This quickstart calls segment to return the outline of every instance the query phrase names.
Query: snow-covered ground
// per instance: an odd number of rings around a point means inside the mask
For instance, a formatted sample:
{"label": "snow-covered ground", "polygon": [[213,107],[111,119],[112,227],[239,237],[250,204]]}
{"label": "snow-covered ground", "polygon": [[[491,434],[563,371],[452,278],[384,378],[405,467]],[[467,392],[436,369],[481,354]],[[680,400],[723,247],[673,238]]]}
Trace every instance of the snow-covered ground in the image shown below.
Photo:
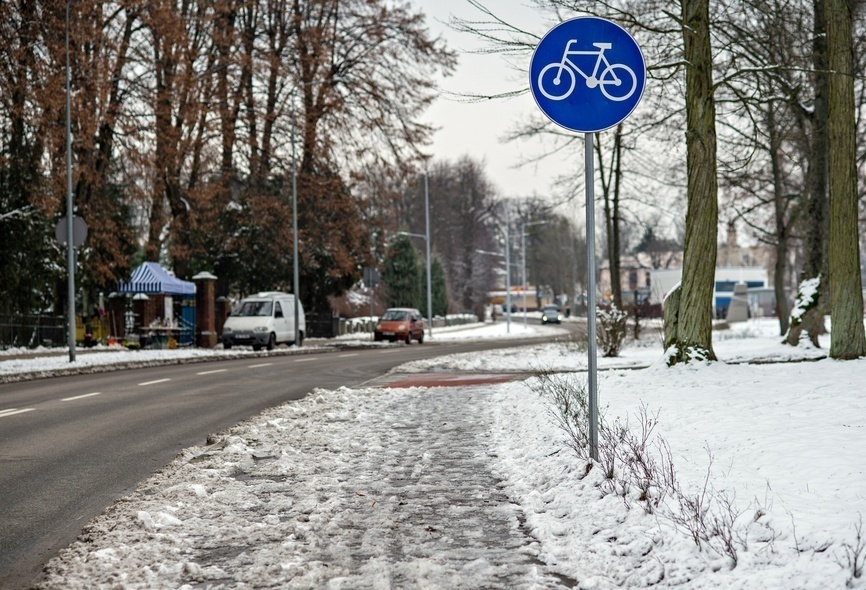
{"label": "snow-covered ground", "polygon": [[[671,459],[681,494],[667,493],[650,514],[634,488],[614,494],[600,464],[591,469],[569,448],[535,376],[506,383],[457,388],[363,389],[312,392],[307,398],[272,409],[221,434],[215,446],[192,448],[90,524],[84,535],[48,565],[44,588],[259,588],[467,588],[498,587],[658,588],[785,589],[866,588],[866,575],[855,577],[866,561],[866,532],[860,524],[866,509],[866,360],[840,362],[824,358],[825,350],[793,349],[778,344],[776,322],[754,320],[714,333],[714,349],[724,362],[668,368],[661,365],[661,344],[656,336],[628,346],[619,359],[600,359],[599,398],[606,425],[628,419],[631,431],[639,434],[641,409],[658,420],[648,446],[651,457]],[[446,357],[405,366],[400,371],[557,371],[550,379],[583,383],[586,356],[572,343]],[[683,511],[678,501],[702,498],[704,511]],[[685,517],[698,512],[710,527],[703,529]]]}

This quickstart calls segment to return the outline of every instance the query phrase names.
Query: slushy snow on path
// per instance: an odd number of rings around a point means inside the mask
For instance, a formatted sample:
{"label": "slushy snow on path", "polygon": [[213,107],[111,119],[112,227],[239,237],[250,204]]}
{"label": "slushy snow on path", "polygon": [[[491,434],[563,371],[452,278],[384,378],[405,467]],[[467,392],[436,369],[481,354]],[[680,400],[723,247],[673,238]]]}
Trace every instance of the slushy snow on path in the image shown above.
{"label": "slushy snow on path", "polygon": [[[729,500],[727,513],[708,503],[711,513],[730,518],[729,539],[735,558],[715,541],[698,543],[670,515],[677,512],[671,495],[652,514],[645,512],[636,492],[606,493],[604,472],[598,464],[588,472],[552,419],[549,400],[538,393],[537,378],[525,376],[505,384],[466,387],[316,391],[304,399],[272,409],[220,435],[217,445],[193,448],[90,524],[80,539],[49,564],[41,588],[261,588],[641,588],[788,589],[865,588],[866,531],[860,523],[866,510],[866,360],[839,362],[821,358],[825,351],[778,346],[775,323],[752,321],[717,337],[717,352],[726,362],[667,368],[659,365],[661,346],[631,346],[599,372],[599,396],[605,421],[621,420],[638,430],[640,408],[659,419],[653,435],[666,442],[682,492],[697,496],[708,487]],[[559,371],[558,378],[582,381],[583,353],[561,344],[466,355],[413,364],[410,370]]]}

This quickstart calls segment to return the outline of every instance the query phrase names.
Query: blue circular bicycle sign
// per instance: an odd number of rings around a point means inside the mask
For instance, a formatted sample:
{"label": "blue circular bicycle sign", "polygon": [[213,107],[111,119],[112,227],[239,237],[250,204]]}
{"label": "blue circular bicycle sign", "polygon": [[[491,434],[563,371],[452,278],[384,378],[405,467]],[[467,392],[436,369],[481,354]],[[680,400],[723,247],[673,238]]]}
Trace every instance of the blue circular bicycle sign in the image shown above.
{"label": "blue circular bicycle sign", "polygon": [[530,64],[530,88],[536,103],[545,115],[555,123],[569,130],[588,133],[606,130],[615,126],[629,116],[641,99],[646,81],[646,66],[640,47],[627,31],[613,22],[597,17],[578,17],[561,23],[549,31],[542,39],[534,51]]}

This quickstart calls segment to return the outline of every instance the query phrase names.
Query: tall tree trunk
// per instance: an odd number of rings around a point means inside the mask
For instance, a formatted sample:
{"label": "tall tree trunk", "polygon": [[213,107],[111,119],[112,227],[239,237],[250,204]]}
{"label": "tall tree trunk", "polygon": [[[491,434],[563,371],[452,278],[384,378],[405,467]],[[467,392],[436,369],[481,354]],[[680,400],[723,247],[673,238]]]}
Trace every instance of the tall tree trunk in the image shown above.
{"label": "tall tree trunk", "polygon": [[613,253],[611,260],[615,260],[616,276],[615,287],[613,291],[613,301],[617,308],[623,310],[621,272],[621,268],[620,211],[621,164],[622,142],[622,124],[620,123],[616,128],[614,136],[614,180],[613,192],[612,241]]}
{"label": "tall tree trunk", "polygon": [[[796,313],[792,316],[785,342],[795,347],[800,341],[804,331],[813,345],[818,346],[818,336],[826,332],[824,317],[829,307],[828,239],[829,207],[827,196],[827,155],[829,151],[828,125],[828,80],[827,45],[824,0],[813,0],[814,19],[813,32],[813,60],[815,76],[814,103],[811,119],[811,138],[807,174],[807,192],[804,219],[807,225],[804,231],[804,265],[801,281],[817,282],[818,288],[814,294],[809,290],[799,290],[795,306]],[[803,300],[801,293],[808,293],[809,300]]]}
{"label": "tall tree trunk", "polygon": [[605,163],[604,154],[599,134],[595,134],[595,148],[598,161],[603,195],[609,272],[611,285],[611,296],[613,304],[619,309],[623,309],[622,302],[620,247],[619,201],[620,176],[621,172],[620,162],[622,123],[615,130],[613,152],[608,168]]}
{"label": "tall tree trunk", "polygon": [[215,3],[215,13],[213,35],[216,58],[216,94],[220,127],[221,151],[221,177],[222,189],[228,194],[234,171],[234,150],[236,138],[239,103],[237,99],[238,91],[230,92],[229,70],[233,59],[231,54],[236,37],[237,6],[231,1]]}
{"label": "tall tree trunk", "polygon": [[858,231],[858,209],[853,72],[852,0],[826,0],[825,10],[827,30],[829,77],[829,182],[830,208],[828,245],[832,326],[830,357],[838,359],[852,359],[866,355],[866,335],[864,331]]}
{"label": "tall tree trunk", "polygon": [[677,348],[668,356],[670,365],[697,359],[715,360],[712,344],[712,300],[717,252],[718,193],[717,178],[715,114],[712,75],[712,61],[708,0],[682,0],[683,32],[685,59],[688,65],[686,73],[687,147],[688,199],[681,294],[674,324],[665,327],[665,342]]}
{"label": "tall tree trunk", "polygon": [[780,329],[780,335],[784,335],[788,332],[789,313],[785,291],[788,249],[789,228],[785,218],[786,208],[786,199],[784,195],[781,165],[780,161],[781,141],[774,105],[770,103],[767,118],[773,187],[775,234],[774,290],[776,301],[776,315],[779,321]]}

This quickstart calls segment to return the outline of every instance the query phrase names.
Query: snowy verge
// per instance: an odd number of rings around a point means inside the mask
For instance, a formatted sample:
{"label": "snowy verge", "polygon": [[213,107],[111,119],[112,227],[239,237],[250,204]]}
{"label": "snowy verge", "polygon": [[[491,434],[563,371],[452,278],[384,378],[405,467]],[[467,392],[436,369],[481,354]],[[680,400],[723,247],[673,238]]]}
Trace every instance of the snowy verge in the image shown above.
{"label": "snowy verge", "polygon": [[116,371],[120,370],[174,364],[180,364],[286,355],[310,354],[330,350],[330,347],[311,347],[297,348],[293,347],[268,351],[208,349],[144,350],[128,350],[124,348],[115,348],[103,350],[92,350],[76,352],[76,361],[70,362],[67,356],[55,354],[45,356],[28,354],[25,358],[18,358],[0,361],[0,383],[8,383],[50,377]]}
{"label": "snowy verge", "polygon": [[[866,361],[762,365],[723,365],[605,372],[600,379],[600,396],[607,418],[633,416],[642,403],[660,414],[658,433],[669,443],[682,486],[693,491],[703,486],[709,465],[712,486],[733,493],[738,514],[738,563],[693,541],[659,512],[646,515],[636,498],[603,494],[601,469],[587,473],[551,420],[545,400],[522,383],[445,390],[446,407],[472,399],[463,418],[474,419],[476,436],[487,444],[487,462],[500,477],[505,495],[517,505],[531,539],[514,549],[515,562],[530,554],[583,589],[643,588],[823,590],[827,588],[866,588],[866,579],[855,579],[845,565],[847,551],[856,544],[854,524],[866,508],[866,486],[861,457],[866,444],[866,403],[857,384],[866,379]],[[483,546],[455,554],[453,538],[480,532],[470,518],[473,506],[498,506],[507,524],[513,507],[477,488],[461,492],[460,501],[446,500],[442,488],[430,488],[429,471],[446,457],[462,456],[409,437],[417,428],[450,429],[453,417],[431,422],[427,404],[433,390],[317,390],[304,399],[274,408],[221,434],[217,445],[192,449],[95,520],[76,543],[49,564],[44,588],[118,587],[190,588],[203,584],[224,584],[228,587],[298,587],[373,588],[382,583],[420,587],[490,587],[491,566]],[[443,509],[447,523],[401,520],[405,510],[426,514],[421,505]],[[511,588],[550,587],[521,577]]]}

